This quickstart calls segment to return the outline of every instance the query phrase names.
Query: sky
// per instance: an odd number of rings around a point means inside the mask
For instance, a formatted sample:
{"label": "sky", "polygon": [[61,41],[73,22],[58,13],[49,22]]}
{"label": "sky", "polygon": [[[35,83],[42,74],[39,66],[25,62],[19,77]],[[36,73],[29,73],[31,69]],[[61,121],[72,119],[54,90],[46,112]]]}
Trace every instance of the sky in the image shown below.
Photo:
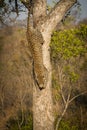
{"label": "sky", "polygon": [[[77,13],[76,17],[78,22],[83,20],[87,18],[87,0],[77,0],[80,4],[81,5],[77,8],[76,6],[73,10],[72,8],[71,14],[74,15],[76,11]],[[52,2],[53,0],[48,0],[47,1],[51,6],[52,4]],[[58,1],[60,0],[55,0],[53,1]]]}
{"label": "sky", "polygon": [[80,18],[83,19],[87,18],[87,0],[77,0],[80,2],[81,6],[81,12],[80,10],[81,13]]}
{"label": "sky", "polygon": [[[18,1],[19,6],[20,4],[19,9],[19,13],[17,17],[17,14],[14,12],[10,11],[10,8],[9,11],[11,12],[9,16],[9,18],[7,14],[3,15],[5,16],[1,15],[2,18],[3,16],[4,22],[5,23],[8,25],[9,25],[9,22],[11,26],[11,23],[13,26],[14,23],[12,22],[11,21],[14,21],[15,20],[15,24],[20,23],[19,24],[21,23],[25,26],[26,25],[27,13],[27,9],[21,4],[19,0]],[[87,19],[87,0],[76,0],[79,2],[80,6],[77,6],[71,9],[71,11],[70,15],[74,17],[75,18],[75,22],[73,23],[77,23],[84,20],[85,19]],[[53,0],[49,0],[47,0],[47,1],[49,5],[53,5],[53,1],[52,3]],[[14,7],[14,2],[12,2],[11,5],[8,5],[12,8],[13,5]],[[54,0],[54,1],[58,2],[56,1],[60,1],[58,0]],[[2,26],[2,23],[0,23],[0,26]],[[5,0],[7,2],[8,4],[7,0]],[[1,8],[0,10],[1,12]],[[10,17],[10,21],[9,20]],[[22,22],[21,21],[22,19]]]}

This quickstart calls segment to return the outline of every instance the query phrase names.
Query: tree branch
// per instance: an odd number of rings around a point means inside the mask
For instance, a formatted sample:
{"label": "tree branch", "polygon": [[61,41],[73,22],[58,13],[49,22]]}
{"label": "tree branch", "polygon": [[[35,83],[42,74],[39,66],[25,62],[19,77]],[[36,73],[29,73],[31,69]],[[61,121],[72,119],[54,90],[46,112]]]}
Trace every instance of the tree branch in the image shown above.
{"label": "tree branch", "polygon": [[47,30],[44,30],[51,34],[57,25],[62,19],[67,11],[74,5],[77,0],[60,0],[60,2],[58,2],[55,6],[43,21],[42,25],[41,25],[43,29],[45,28],[46,29],[47,27]]}
{"label": "tree branch", "polygon": [[71,86],[70,86],[67,99],[67,102],[69,102],[71,94],[71,90],[72,90]]}
{"label": "tree branch", "polygon": [[62,83],[63,79],[63,75],[62,70],[59,66],[58,64],[58,69],[59,81],[60,89],[62,100],[63,98],[64,106],[66,104],[66,100],[62,89],[63,89],[63,83],[62,85],[63,81]]}
{"label": "tree branch", "polygon": [[29,1],[31,0],[20,0],[21,2],[21,4],[22,2],[24,6],[28,9],[29,5]]}
{"label": "tree branch", "polygon": [[68,103],[70,102],[66,102],[64,109],[60,117],[57,122],[56,127],[56,129],[54,130],[58,130],[59,125],[61,121],[67,110],[69,104]]}
{"label": "tree branch", "polygon": [[64,103],[65,106],[63,111],[60,117],[57,122],[56,126],[56,130],[57,130],[62,119],[65,114],[70,103],[76,98],[87,93],[87,91],[85,91],[75,96],[71,99],[70,100],[71,91],[68,95],[68,97],[66,103],[65,105]]}
{"label": "tree branch", "polygon": [[69,104],[70,103],[75,99],[78,97],[87,93],[87,91],[85,91],[75,96],[69,100]]}
{"label": "tree branch", "polygon": [[34,26],[36,26],[41,19],[46,16],[47,6],[47,0],[33,0],[34,5],[33,8],[33,18]]}

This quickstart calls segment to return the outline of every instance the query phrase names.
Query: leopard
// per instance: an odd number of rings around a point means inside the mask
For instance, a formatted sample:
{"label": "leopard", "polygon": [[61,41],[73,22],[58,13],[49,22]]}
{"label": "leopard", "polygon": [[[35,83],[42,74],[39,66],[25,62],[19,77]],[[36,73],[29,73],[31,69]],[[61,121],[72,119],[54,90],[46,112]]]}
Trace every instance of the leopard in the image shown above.
{"label": "leopard", "polygon": [[32,57],[33,57],[33,73],[35,81],[39,87],[39,88],[41,91],[44,87],[45,89],[47,78],[47,70],[43,63],[43,60],[42,47],[44,43],[43,37],[40,31],[36,28],[30,24],[30,14],[31,8],[28,12],[28,19],[27,24],[28,22],[27,27],[27,37],[29,45],[30,45]]}

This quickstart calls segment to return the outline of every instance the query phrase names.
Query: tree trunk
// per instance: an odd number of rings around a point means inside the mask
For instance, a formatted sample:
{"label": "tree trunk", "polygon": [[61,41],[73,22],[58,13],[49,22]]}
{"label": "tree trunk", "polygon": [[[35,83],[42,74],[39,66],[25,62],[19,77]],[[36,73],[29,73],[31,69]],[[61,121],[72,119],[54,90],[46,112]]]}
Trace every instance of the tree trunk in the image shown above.
{"label": "tree trunk", "polygon": [[[46,63],[47,67],[46,65],[48,72],[48,79],[47,84],[45,88],[46,89],[43,89],[41,90],[34,86],[33,89],[33,129],[36,130],[53,130],[54,128],[53,124],[54,124],[53,109],[52,95],[51,86],[51,74],[52,70],[51,69],[50,58],[49,49],[46,48],[45,53],[43,48],[43,52],[44,54],[42,55],[47,54],[47,58],[46,56],[44,59],[46,58]],[[48,43],[50,38],[48,36],[47,38],[49,39],[46,39],[46,37],[44,37],[46,41],[44,44],[47,42]]]}
{"label": "tree trunk", "polygon": [[58,3],[56,5],[48,15],[46,12],[46,0],[34,0],[33,13],[33,23],[35,30],[36,28],[41,32],[44,42],[42,46],[42,55],[39,56],[42,57],[44,67],[46,68],[48,75],[46,85],[44,88],[45,89],[39,89],[39,87],[38,86],[34,84],[33,89],[33,130],[54,130],[54,122],[53,109],[52,92],[51,87],[51,83],[52,75],[51,77],[52,72],[50,59],[50,55],[49,46],[51,38],[51,35],[53,31],[57,25],[62,19],[67,10],[69,10],[72,5],[77,1],[75,0],[62,0]]}

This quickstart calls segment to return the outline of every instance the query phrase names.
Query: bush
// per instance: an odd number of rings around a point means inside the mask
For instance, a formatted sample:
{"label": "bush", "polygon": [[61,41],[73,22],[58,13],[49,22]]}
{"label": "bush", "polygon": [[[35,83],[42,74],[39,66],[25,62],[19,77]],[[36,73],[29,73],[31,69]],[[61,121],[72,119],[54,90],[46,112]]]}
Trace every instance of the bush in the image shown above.
{"label": "bush", "polygon": [[52,38],[50,46],[51,46],[51,54],[52,58],[60,59],[62,58],[66,60],[71,58],[74,57],[78,56],[79,55],[83,55],[86,51],[86,47],[85,49],[86,43],[84,40],[87,39],[87,25],[80,25],[80,27],[78,28],[67,30],[62,31],[58,31],[54,32]]}
{"label": "bush", "polygon": [[10,118],[8,122],[7,121],[7,126],[9,129],[10,130],[33,130],[33,124],[32,115],[30,113],[27,118],[27,120],[26,118],[23,122],[21,126],[20,124],[20,128],[18,124],[20,123],[21,119],[21,117],[17,117],[19,118],[17,119]]}
{"label": "bush", "polygon": [[60,126],[58,129],[59,130],[79,130],[78,126],[73,125],[72,127],[70,123],[70,122],[61,121]]}

